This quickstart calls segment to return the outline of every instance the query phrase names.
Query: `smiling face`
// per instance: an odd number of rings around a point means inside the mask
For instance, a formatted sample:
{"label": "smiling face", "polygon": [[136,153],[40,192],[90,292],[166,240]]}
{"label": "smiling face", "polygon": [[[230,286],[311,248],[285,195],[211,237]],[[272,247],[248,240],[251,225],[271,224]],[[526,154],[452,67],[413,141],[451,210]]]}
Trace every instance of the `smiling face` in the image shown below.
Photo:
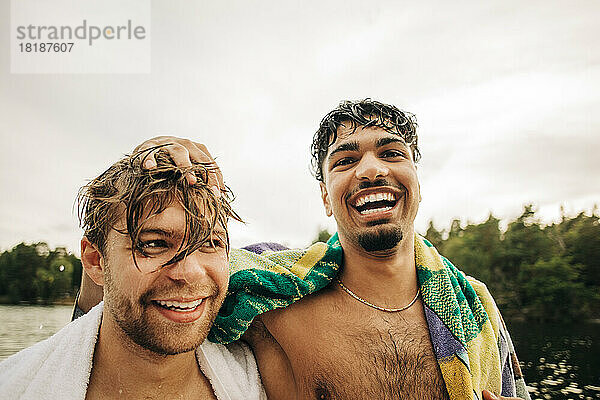
{"label": "smiling face", "polygon": [[340,127],[337,132],[337,139],[329,148],[323,164],[323,174],[324,182],[320,182],[323,202],[328,216],[333,215],[336,220],[341,241],[356,245],[368,252],[379,252],[388,253],[394,250],[403,237],[412,236],[414,229],[413,225],[420,199],[419,186],[415,165],[410,148],[399,135],[393,134],[379,127],[358,127],[354,133],[352,129]]}
{"label": "smiling face", "polygon": [[136,247],[136,266],[133,259],[131,237],[112,229],[108,234],[103,259],[104,264],[105,308],[118,327],[136,344],[159,354],[176,354],[193,350],[204,341],[226,295],[228,283],[228,261],[225,230],[216,226],[210,241],[182,259],[167,265],[177,253],[186,235],[185,211],[176,201],[162,212],[149,218],[142,226]]}

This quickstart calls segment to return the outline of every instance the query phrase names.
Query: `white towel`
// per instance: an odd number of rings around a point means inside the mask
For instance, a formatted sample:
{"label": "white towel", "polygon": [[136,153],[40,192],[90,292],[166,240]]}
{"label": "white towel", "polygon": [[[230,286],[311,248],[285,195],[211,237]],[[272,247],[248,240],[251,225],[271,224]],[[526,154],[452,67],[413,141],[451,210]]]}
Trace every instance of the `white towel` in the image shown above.
{"label": "white towel", "polygon": [[210,342],[206,340],[199,348],[196,353],[199,364],[203,373],[210,381],[216,396],[220,400],[244,400],[248,399],[267,400],[253,354],[248,346],[241,342],[235,342],[228,345],[223,345]]}
{"label": "white towel", "polygon": [[[103,303],[102,302],[85,315],[68,324],[53,336],[8,358],[0,364],[0,399],[39,400],[50,399],[73,400],[84,400],[92,367],[93,355],[102,316]],[[266,398],[252,353],[246,345],[238,343],[225,346],[205,341],[196,352],[198,364],[211,383],[218,400],[242,400],[251,399],[262,400]]]}

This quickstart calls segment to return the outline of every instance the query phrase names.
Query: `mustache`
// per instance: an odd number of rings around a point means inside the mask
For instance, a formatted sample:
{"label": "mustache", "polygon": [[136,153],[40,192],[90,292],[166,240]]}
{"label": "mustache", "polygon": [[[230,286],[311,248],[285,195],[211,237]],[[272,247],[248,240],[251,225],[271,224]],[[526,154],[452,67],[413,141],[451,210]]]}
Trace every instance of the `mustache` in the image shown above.
{"label": "mustache", "polygon": [[403,185],[399,184],[394,184],[382,178],[371,181],[363,181],[359,182],[358,186],[346,195],[345,199],[346,201],[360,190],[372,188],[378,188],[389,187],[397,189],[401,191],[406,191],[406,189]]}
{"label": "mustache", "polygon": [[172,298],[176,297],[193,298],[200,296],[201,297],[216,297],[219,293],[219,289],[215,283],[207,284],[201,284],[189,285],[188,283],[176,281],[171,284],[151,288],[142,294],[139,301],[143,305],[150,303],[151,299],[158,298]]}

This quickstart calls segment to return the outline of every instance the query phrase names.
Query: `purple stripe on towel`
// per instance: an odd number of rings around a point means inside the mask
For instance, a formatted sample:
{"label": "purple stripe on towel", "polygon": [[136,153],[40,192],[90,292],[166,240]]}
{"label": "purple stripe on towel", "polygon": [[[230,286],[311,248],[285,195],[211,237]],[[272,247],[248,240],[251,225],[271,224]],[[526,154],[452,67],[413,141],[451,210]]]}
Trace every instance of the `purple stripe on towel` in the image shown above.
{"label": "purple stripe on towel", "polygon": [[[466,349],[464,347],[452,334],[439,318],[436,313],[432,311],[429,307],[425,305],[424,308],[427,321],[432,342],[435,354],[438,360],[444,358],[457,354],[466,353]],[[459,357],[462,361],[465,357]]]}
{"label": "purple stripe on towel", "polygon": [[288,248],[280,244],[272,242],[261,242],[259,243],[251,244],[242,248],[242,249],[259,254],[261,254],[266,251],[277,251],[288,250]]}
{"label": "purple stripe on towel", "polygon": [[516,396],[516,390],[514,378],[513,373],[511,366],[511,361],[509,356],[504,360],[504,364],[502,372],[502,383],[501,396],[512,397]]}

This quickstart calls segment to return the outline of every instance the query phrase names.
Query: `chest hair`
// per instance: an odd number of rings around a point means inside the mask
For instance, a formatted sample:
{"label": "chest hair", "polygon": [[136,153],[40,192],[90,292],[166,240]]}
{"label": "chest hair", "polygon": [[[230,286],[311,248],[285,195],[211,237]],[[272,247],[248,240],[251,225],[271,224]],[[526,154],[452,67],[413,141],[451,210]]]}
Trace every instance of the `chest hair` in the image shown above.
{"label": "chest hair", "polygon": [[312,361],[312,371],[303,379],[302,398],[334,399],[448,399],[443,379],[433,352],[426,324],[422,321],[411,319],[407,320],[397,313],[388,315],[368,318],[360,322],[350,319],[345,321],[342,326],[336,326],[328,332],[337,332],[329,350],[322,349]]}

